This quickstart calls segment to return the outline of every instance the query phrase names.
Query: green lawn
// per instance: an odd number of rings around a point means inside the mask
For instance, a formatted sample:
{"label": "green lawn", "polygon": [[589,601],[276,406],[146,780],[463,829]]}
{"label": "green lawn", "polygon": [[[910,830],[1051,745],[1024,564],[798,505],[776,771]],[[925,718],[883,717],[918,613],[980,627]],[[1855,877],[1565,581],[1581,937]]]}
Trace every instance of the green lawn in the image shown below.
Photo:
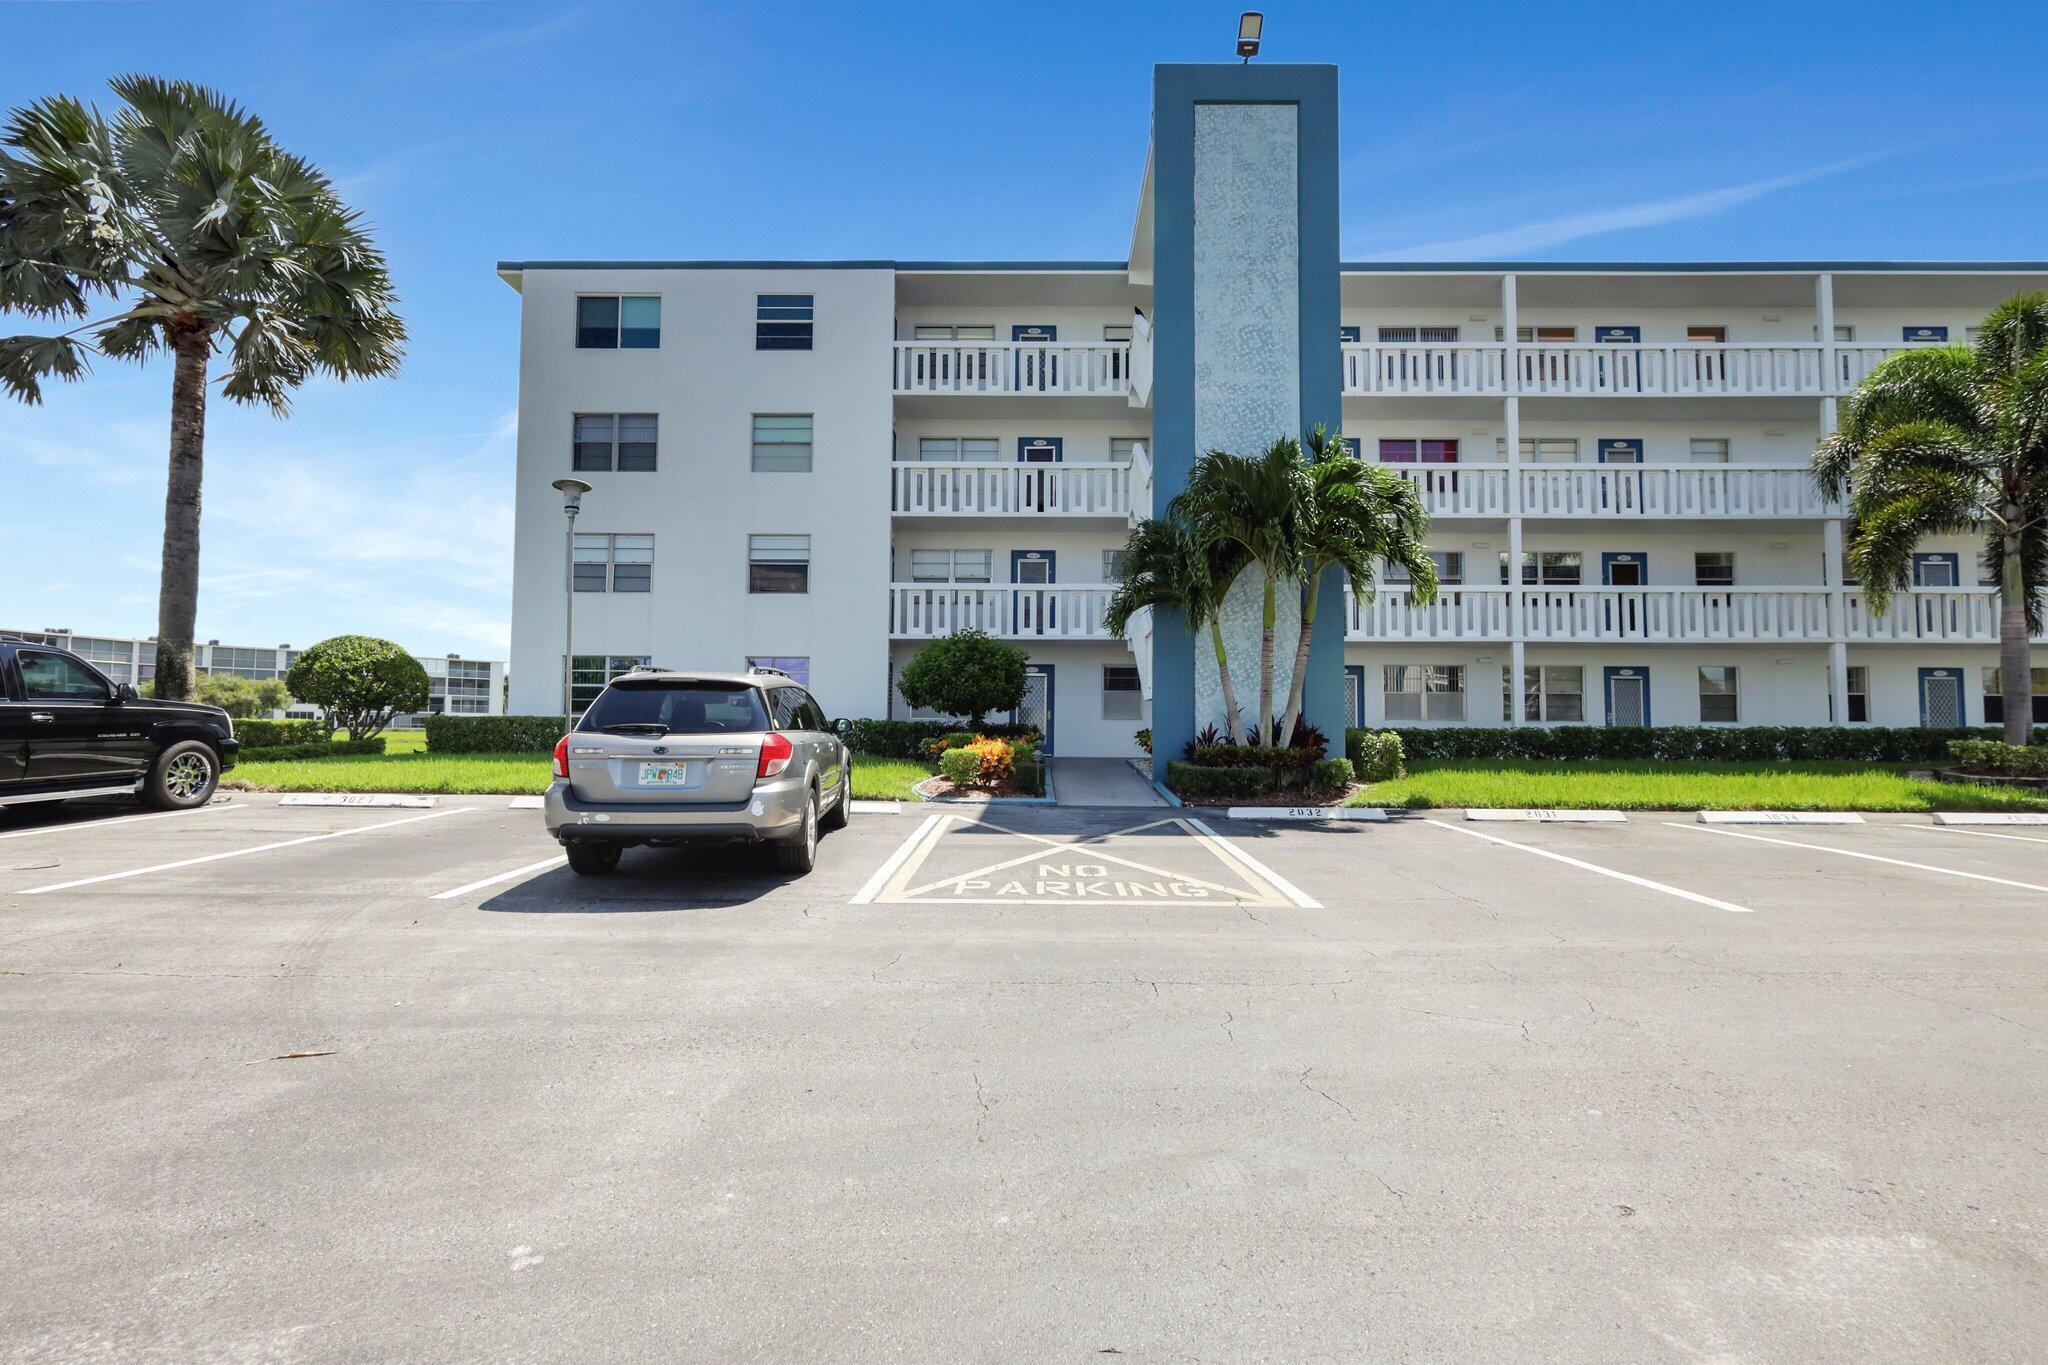
{"label": "green lawn", "polygon": [[[225,777],[225,786],[267,791],[480,794],[537,794],[545,791],[552,777],[549,757],[527,754],[478,754],[448,755],[425,753],[423,731],[388,732],[386,755],[342,755],[322,759],[241,762]],[[855,754],[854,793],[857,798],[915,800],[911,785],[931,775],[931,767],[914,761]]]}
{"label": "green lawn", "polygon": [[1687,764],[1613,761],[1595,762],[1422,760],[1411,763],[1406,778],[1362,787],[1348,804],[1408,808],[1519,808],[1855,810],[1912,812],[1942,810],[2048,810],[2048,798],[1989,786],[1909,780],[1903,768],[1841,762]]}

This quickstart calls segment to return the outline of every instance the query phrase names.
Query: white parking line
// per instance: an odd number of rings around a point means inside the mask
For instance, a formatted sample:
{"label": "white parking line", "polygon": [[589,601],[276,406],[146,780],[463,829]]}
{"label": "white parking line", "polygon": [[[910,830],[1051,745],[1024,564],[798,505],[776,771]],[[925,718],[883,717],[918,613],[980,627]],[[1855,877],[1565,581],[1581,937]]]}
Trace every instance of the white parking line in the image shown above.
{"label": "white parking line", "polygon": [[103,829],[114,825],[201,813],[208,810],[225,807],[210,804],[181,810],[123,816],[104,820],[81,820],[0,834],[0,839],[10,839],[77,828]]}
{"label": "white parking line", "polygon": [[1672,827],[1693,830],[1697,832],[1746,839],[1832,854],[2034,891],[2048,892],[2048,886],[2044,886],[1877,855],[1718,828],[1672,822],[1665,822]]}
{"label": "white parking line", "polygon": [[944,813],[935,813],[928,816],[873,874],[851,900],[850,904],[870,904],[882,888],[932,830],[947,818]]}
{"label": "white parking line", "polygon": [[559,855],[475,881],[434,895],[430,898],[438,900],[454,899],[469,893],[526,875],[566,865],[566,855]]}
{"label": "white parking line", "polygon": [[1662,883],[1598,865],[1555,852],[1519,843],[1437,820],[1426,820],[1425,823],[1457,833],[1533,854],[1590,872],[1724,911],[1750,913],[1750,909]]}
{"label": "white parking line", "polygon": [[1187,827],[1227,864],[1234,859],[1280,892],[1298,907],[1312,909],[1321,908],[1318,903],[1260,861],[1215,832],[1201,820],[1190,817],[1180,823]]}
{"label": "white parking line", "polygon": [[35,895],[177,869],[389,828],[400,825],[465,813],[481,808],[468,806],[434,811],[429,813],[219,853],[32,888],[19,894]]}
{"label": "white parking line", "polygon": [[1980,837],[1987,837],[2025,842],[2048,843],[2048,838],[2000,833],[1986,830],[1940,825],[1930,825],[1926,828],[1947,833]]}

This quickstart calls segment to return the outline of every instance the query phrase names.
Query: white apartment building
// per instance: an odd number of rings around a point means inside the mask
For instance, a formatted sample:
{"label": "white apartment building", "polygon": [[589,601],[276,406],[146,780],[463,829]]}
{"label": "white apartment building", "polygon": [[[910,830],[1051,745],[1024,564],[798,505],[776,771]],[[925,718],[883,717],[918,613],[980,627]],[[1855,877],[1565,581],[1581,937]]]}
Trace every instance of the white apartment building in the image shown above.
{"label": "white apartment building", "polygon": [[[396,718],[392,728],[410,728],[434,714],[504,715],[505,666],[502,661],[477,660],[450,653],[446,655],[415,655],[430,679],[429,705],[421,712]],[[38,631],[0,630],[0,634],[70,650],[91,662],[112,681],[139,687],[155,677],[155,639],[83,634],[60,628],[48,628]],[[287,644],[271,647],[229,646],[216,641],[194,643],[194,668],[196,673],[234,676],[258,681],[281,679],[301,651]],[[316,718],[318,708],[296,703],[282,715],[298,718]]]}
{"label": "white apartment building", "polygon": [[[1127,527],[1164,506],[1200,448],[1250,449],[1320,422],[1423,489],[1444,589],[1422,607],[1395,581],[1327,616],[1311,660],[1309,713],[1323,725],[1984,724],[1998,716],[1995,601],[1970,536],[1926,543],[1910,590],[1876,613],[1844,572],[1842,508],[1818,497],[1806,468],[1844,393],[1898,348],[1966,340],[1987,309],[2015,292],[2048,286],[2048,263],[1340,263],[1335,250],[1335,77],[1333,67],[1177,66],[1157,70],[1152,152],[1125,261],[516,261],[498,268],[522,297],[512,711],[548,714],[562,704],[564,585],[574,581],[578,705],[634,663],[723,669],[768,661],[805,679],[831,715],[910,715],[892,682],[922,642],[970,625],[1025,646],[1033,673],[1025,709],[1059,754],[1135,755],[1137,728],[1158,722],[1160,762],[1216,710],[1213,661],[1176,620],[1111,637],[1103,620]],[[572,581],[557,477],[590,481],[576,528]],[[1232,665],[1247,698],[1257,631],[1232,611]]]}

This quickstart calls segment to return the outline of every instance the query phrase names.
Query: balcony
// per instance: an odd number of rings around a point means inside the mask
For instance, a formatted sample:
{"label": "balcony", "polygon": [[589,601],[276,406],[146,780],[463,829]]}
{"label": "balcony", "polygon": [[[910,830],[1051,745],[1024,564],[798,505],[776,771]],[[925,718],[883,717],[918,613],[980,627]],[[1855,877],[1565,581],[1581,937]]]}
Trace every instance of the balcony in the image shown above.
{"label": "balcony", "polygon": [[1509,492],[1519,482],[1522,516],[1565,518],[1814,518],[1842,515],[1840,508],[1820,497],[1806,465],[1509,465],[1507,464],[1387,465],[1418,488],[1432,518],[1501,518],[1514,514]]}
{"label": "balcony", "polygon": [[1150,511],[1149,461],[1127,465],[1070,463],[1052,464],[903,462],[891,465],[892,511],[899,516],[1052,517],[1130,519],[1135,507],[1142,516]]}
{"label": "balcony", "polygon": [[1343,393],[1348,396],[1569,396],[1620,397],[1715,396],[1822,396],[1842,392],[1861,380],[1893,348],[1838,346],[1831,384],[1826,361],[1827,349],[1819,344],[1646,343],[1620,344],[1529,343],[1518,346],[1511,384],[1507,347],[1501,343],[1416,345],[1366,343],[1343,345]]}
{"label": "balcony", "polygon": [[1998,640],[1998,593],[1992,588],[1908,589],[1895,594],[1886,613],[1872,613],[1859,591],[1808,587],[1711,588],[1687,587],[1538,587],[1443,588],[1434,602],[1418,607],[1401,587],[1383,587],[1369,603],[1347,596],[1347,639],[1356,642],[1506,642],[1515,638],[1511,610],[1519,604],[1522,640],[1533,643],[1827,643],[1834,639],[1831,612],[1842,622],[1840,637],[1849,643],[1935,643],[1994,645]]}
{"label": "balcony", "polygon": [[963,395],[1128,396],[1130,381],[1130,347],[1128,343],[988,342],[897,342],[893,343],[893,392],[898,395]]}
{"label": "balcony", "polygon": [[1111,634],[1103,621],[1114,586],[1101,584],[1070,586],[1016,585],[986,586],[891,584],[889,634],[896,639],[928,639],[942,637],[964,629],[976,629],[1001,638],[1024,641],[1061,639],[1105,641],[1120,638]]}

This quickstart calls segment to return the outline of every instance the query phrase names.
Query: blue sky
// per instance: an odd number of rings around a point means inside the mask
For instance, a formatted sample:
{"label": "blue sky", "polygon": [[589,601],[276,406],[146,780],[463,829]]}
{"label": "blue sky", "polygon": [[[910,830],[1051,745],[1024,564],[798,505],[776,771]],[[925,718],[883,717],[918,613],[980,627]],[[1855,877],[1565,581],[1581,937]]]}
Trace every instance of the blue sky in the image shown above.
{"label": "blue sky", "polygon": [[[388,635],[418,650],[504,653],[507,632],[517,297],[491,273],[501,257],[1123,257],[1145,154],[1152,63],[1228,58],[1238,5],[985,5],[952,4],[9,6],[0,65],[0,107],[59,90],[104,100],[108,76],[136,69],[207,81],[248,105],[368,213],[393,264],[413,340],[401,375],[371,384],[309,386],[288,422],[216,401],[210,414],[200,638],[301,645],[344,630]],[[2048,258],[2047,6],[2014,4],[1642,5],[1267,5],[1267,58],[1341,65],[1344,249],[1347,259]],[[11,475],[0,516],[11,571],[0,577],[0,626],[153,634],[169,373],[108,363],[32,410],[0,398],[0,458]]]}

